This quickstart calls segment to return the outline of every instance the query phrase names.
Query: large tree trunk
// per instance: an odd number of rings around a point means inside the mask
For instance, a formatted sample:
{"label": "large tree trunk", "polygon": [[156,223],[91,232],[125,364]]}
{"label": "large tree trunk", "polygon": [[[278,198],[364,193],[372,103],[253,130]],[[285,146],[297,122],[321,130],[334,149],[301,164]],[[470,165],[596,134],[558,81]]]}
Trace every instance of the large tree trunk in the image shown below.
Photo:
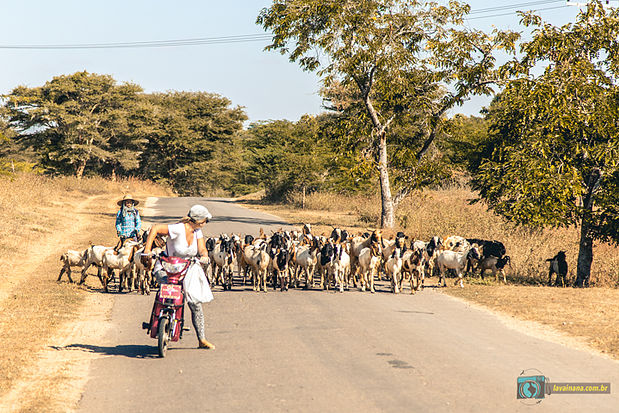
{"label": "large tree trunk", "polygon": [[581,232],[579,246],[579,253],[577,263],[577,269],[576,286],[581,287],[588,287],[590,278],[591,266],[593,259],[593,242],[591,220],[594,202],[594,194],[599,189],[601,178],[601,172],[599,168],[593,168],[589,176],[587,188],[587,192],[583,198],[583,214],[581,224]]}
{"label": "large tree trunk", "polygon": [[579,252],[577,262],[577,268],[576,287],[589,287],[589,282],[592,262],[593,260],[593,240],[590,235],[590,224],[586,215],[582,218],[581,232],[579,246]]}
{"label": "large tree trunk", "polygon": [[391,120],[383,124],[380,120],[376,111],[372,103],[369,98],[369,89],[360,88],[365,97],[364,102],[373,124],[377,139],[379,140],[378,151],[378,164],[381,195],[381,228],[393,228],[395,224],[395,208],[391,192],[388,169],[388,160],[386,136],[386,132]]}
{"label": "large tree trunk", "polygon": [[381,211],[381,228],[393,228],[395,224],[394,207],[390,186],[389,175],[387,166],[388,164],[387,151],[386,134],[384,133],[380,136],[379,147],[379,161],[378,166],[380,177],[381,199],[382,210]]}

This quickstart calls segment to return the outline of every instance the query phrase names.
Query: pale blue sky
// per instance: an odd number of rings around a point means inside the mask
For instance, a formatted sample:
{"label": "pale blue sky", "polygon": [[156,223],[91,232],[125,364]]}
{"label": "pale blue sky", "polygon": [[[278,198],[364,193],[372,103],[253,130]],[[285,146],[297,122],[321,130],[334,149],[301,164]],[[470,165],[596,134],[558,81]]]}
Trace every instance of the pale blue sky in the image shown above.
{"label": "pale blue sky", "polygon": [[[52,50],[14,50],[0,49],[0,93],[9,93],[16,85],[39,86],[55,76],[83,70],[111,75],[119,82],[129,81],[139,84],[148,92],[176,90],[214,92],[229,98],[233,105],[244,106],[251,121],[278,119],[298,120],[305,113],[315,114],[322,112],[319,80],[314,74],[305,72],[278,53],[262,51],[267,41],[190,46],[168,48]],[[260,10],[271,3],[267,0],[191,1],[171,2],[139,0],[135,1],[33,0],[16,1],[0,0],[0,46],[11,45],[107,43],[214,37],[264,33],[254,22]],[[471,0],[470,26],[487,30],[493,26],[521,31],[514,8],[474,13],[478,10],[532,2],[536,0]],[[563,1],[540,0],[537,4],[522,9],[560,7],[539,12],[543,17],[554,24],[563,24],[574,20],[578,7],[567,7]],[[488,102],[488,98],[476,98],[455,111],[475,115]],[[496,16],[505,13],[509,16]]]}

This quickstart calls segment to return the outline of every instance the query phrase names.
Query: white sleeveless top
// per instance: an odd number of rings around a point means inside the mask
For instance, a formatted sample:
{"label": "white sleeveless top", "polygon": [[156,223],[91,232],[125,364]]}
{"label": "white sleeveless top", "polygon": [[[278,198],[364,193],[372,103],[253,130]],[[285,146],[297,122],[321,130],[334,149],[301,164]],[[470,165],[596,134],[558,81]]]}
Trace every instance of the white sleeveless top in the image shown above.
{"label": "white sleeveless top", "polygon": [[[184,223],[168,224],[168,230],[169,234],[166,243],[166,254],[169,256],[173,256],[183,258],[189,258],[197,256],[198,253],[197,240],[203,238],[203,234],[200,228],[193,232],[193,237],[191,245],[187,244],[185,227]],[[158,259],[154,269],[155,272],[162,268]]]}
{"label": "white sleeveless top", "polygon": [[196,229],[193,233],[193,237],[191,245],[187,245],[185,226],[183,223],[174,224],[168,225],[168,229],[169,235],[166,244],[166,252],[168,256],[174,256],[182,258],[188,258],[197,256],[198,252],[197,244],[197,240],[203,238],[202,230]]}

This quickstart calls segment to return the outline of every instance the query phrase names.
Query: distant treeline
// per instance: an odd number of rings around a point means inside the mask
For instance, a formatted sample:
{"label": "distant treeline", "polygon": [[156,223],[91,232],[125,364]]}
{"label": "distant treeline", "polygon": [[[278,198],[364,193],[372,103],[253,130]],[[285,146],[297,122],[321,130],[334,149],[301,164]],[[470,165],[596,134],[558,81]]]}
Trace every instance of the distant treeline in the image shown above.
{"label": "distant treeline", "polygon": [[[355,192],[376,188],[377,171],[364,143],[365,133],[350,127],[351,121],[343,114],[333,111],[315,116],[305,116],[296,122],[277,120],[250,124],[247,128],[242,127],[247,117],[242,107],[232,107],[229,99],[213,93],[193,92],[144,93],[138,84],[116,82],[111,76],[80,72],[54,78],[41,87],[17,87],[3,99],[0,110],[1,170],[34,169],[43,173],[73,175],[97,175],[115,177],[137,176],[167,184],[183,195],[205,195],[215,193],[242,194],[264,189],[270,199],[281,199],[295,191],[333,190]],[[476,145],[487,135],[484,119],[458,116],[448,122],[437,144],[432,161],[418,176],[419,184],[437,184],[450,179],[455,170],[465,170],[474,163]],[[392,147],[394,179],[398,183],[398,169],[406,168],[406,154],[401,147]],[[414,133],[403,126],[392,133]]]}

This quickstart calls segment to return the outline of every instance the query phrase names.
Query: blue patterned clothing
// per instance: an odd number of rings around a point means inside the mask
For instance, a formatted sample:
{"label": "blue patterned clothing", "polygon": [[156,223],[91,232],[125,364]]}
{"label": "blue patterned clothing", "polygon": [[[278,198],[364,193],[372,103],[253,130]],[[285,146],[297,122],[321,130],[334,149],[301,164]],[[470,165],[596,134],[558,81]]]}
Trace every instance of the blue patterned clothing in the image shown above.
{"label": "blue patterned clothing", "polygon": [[116,227],[118,236],[122,238],[127,238],[140,235],[139,233],[141,226],[141,219],[137,209],[125,211],[124,212],[122,207],[118,212],[116,218]]}

